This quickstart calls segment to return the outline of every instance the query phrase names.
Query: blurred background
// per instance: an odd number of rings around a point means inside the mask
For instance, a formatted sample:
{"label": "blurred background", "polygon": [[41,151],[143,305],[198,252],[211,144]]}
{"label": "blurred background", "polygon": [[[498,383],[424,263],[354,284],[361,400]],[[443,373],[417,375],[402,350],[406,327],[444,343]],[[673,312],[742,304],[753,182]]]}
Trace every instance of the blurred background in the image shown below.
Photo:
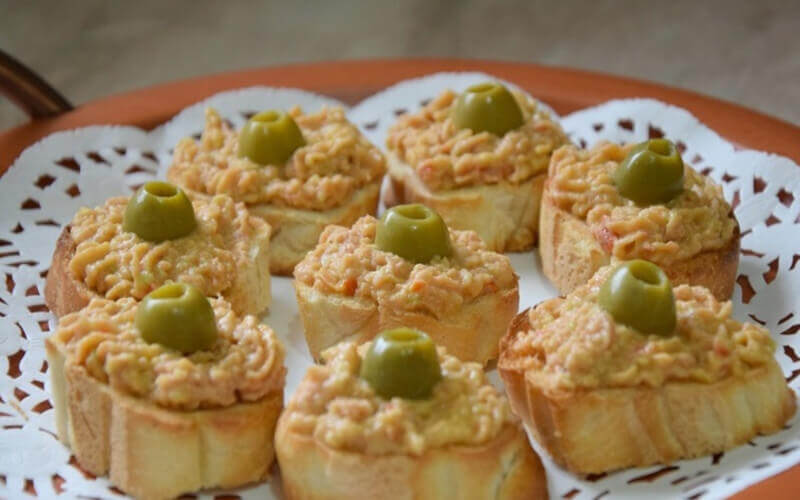
{"label": "blurred background", "polygon": [[[676,0],[652,2],[630,0],[554,1],[527,0],[495,2],[468,0],[351,1],[157,1],[111,2],[104,0],[61,1],[49,0],[35,2],[0,0],[0,47],[37,72],[76,105],[92,99],[173,80],[219,72],[287,63],[357,58],[434,56],[509,60],[586,69],[649,80],[723,98],[800,125],[800,0]],[[0,96],[0,130],[24,122],[27,117]]]}

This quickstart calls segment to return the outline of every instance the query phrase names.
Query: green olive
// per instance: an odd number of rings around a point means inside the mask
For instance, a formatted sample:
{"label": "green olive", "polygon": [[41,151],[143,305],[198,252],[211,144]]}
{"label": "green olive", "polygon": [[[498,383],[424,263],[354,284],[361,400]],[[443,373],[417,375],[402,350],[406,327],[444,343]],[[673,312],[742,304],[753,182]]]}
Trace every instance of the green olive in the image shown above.
{"label": "green olive", "polygon": [[664,139],[654,139],[635,145],[626,157],[613,172],[612,177],[621,195],[639,204],[651,204],[666,203],[680,194],[683,189],[684,179],[684,165],[679,152],[676,147],[671,141]]}
{"label": "green olive", "polygon": [[651,262],[637,259],[623,263],[616,268],[600,288],[597,302],[612,315],[617,322],[625,324],[645,334],[668,335],[674,332],[677,322],[675,300],[670,282],[663,270]]}
{"label": "green olive", "polygon": [[208,349],[213,346],[217,338],[217,330],[214,312],[207,298],[197,287],[183,283],[170,283],[164,285],[145,296],[139,304],[135,316],[135,325],[139,330],[144,340],[150,343],[158,343],[170,348],[186,353]]}
{"label": "green olive", "polygon": [[283,111],[269,110],[256,114],[244,125],[239,134],[238,152],[240,157],[246,157],[258,164],[279,166],[284,164],[291,156],[295,150],[305,145],[305,141],[299,128],[293,118]]}
{"label": "green olive", "polygon": [[419,204],[397,205],[386,211],[378,222],[375,243],[380,250],[394,253],[410,261],[418,263],[427,263],[436,256],[448,257],[452,255],[452,248],[448,228],[439,214],[424,205]]}
{"label": "green olive", "polygon": [[125,210],[123,221],[123,230],[134,233],[145,240],[155,242],[179,238],[187,235],[195,229],[196,225],[195,215],[191,202],[181,189],[167,182],[153,181],[144,184],[130,199]]}
{"label": "green olive", "polygon": [[425,399],[430,397],[435,386],[442,377],[441,370],[435,345],[428,335],[420,331],[408,328],[397,328],[379,333],[374,339],[361,364],[360,376],[367,381],[376,393],[387,400],[396,397],[408,399]]}
{"label": "green olive", "polygon": [[502,84],[491,82],[470,86],[458,97],[452,110],[452,119],[455,126],[459,129],[469,128],[476,133],[486,131],[497,136],[503,136],[506,132],[520,127],[524,121],[522,112],[514,96]]}

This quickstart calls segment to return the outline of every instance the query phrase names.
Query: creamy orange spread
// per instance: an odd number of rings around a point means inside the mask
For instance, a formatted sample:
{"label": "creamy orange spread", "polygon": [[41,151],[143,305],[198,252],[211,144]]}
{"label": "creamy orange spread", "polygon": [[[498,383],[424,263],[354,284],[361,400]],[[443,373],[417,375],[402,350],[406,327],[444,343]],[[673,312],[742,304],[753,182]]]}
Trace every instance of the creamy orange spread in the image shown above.
{"label": "creamy orange spread", "polygon": [[418,112],[402,116],[388,131],[387,147],[414,170],[422,182],[433,192],[478,185],[494,184],[504,181],[517,185],[546,170],[551,153],[560,146],[568,141],[559,124],[533,99],[521,93],[513,93],[523,113],[524,123],[520,128],[508,132],[501,138],[487,132],[474,133],[471,129],[457,129],[449,115],[458,95],[448,89]]}
{"label": "creamy orange spread", "polygon": [[99,295],[112,300],[123,297],[143,298],[146,294],[168,281],[181,281],[196,286],[207,296],[227,295],[237,277],[237,269],[249,261],[254,239],[269,241],[270,227],[260,219],[249,216],[244,204],[236,204],[229,196],[216,196],[209,199],[197,197],[192,202],[197,222],[197,228],[188,235],[177,239],[154,243],[143,240],[135,234],[122,229],[124,215],[128,200],[124,197],[111,198],[102,206],[95,208],[81,208],[70,223],[70,234],[77,247],[69,263],[69,269],[73,277]]}
{"label": "creamy orange spread", "polygon": [[472,231],[450,230],[453,252],[450,258],[436,257],[428,264],[416,264],[390,252],[379,250],[374,243],[378,220],[371,216],[363,216],[350,229],[339,226],[329,226],[323,231],[318,245],[294,269],[295,279],[326,294],[334,294],[367,299],[392,308],[404,310],[423,311],[436,316],[457,312],[463,305],[483,295],[515,287],[517,278],[506,256],[487,250],[482,240]]}
{"label": "creamy orange spread", "polygon": [[295,151],[285,165],[258,165],[247,158],[238,156],[238,134],[226,124],[215,110],[207,108],[205,129],[199,142],[187,137],[175,147],[173,163],[168,174],[169,180],[194,191],[210,194],[224,193],[248,204],[270,204],[276,206],[323,211],[344,205],[359,190],[369,184],[379,182],[385,171],[385,160],[381,152],[366,139],[355,126],[348,121],[342,108],[325,108],[317,113],[303,114],[299,108],[294,108],[289,113],[300,128],[306,144]]}
{"label": "creamy orange spread", "polygon": [[612,181],[611,174],[625,157],[633,145],[623,146],[602,142],[588,151],[572,146],[561,147],[553,155],[549,173],[548,196],[557,207],[585,220],[605,251],[622,260],[641,258],[665,265],[694,256],[701,252],[722,249],[731,241],[739,227],[719,186],[686,165],[684,191],[668,203],[642,207],[621,196]]}
{"label": "creamy orange spread", "polygon": [[444,378],[435,386],[431,399],[410,400],[397,397],[387,400],[377,396],[368,383],[359,377],[360,363],[371,342],[360,346],[347,342],[333,347],[323,353],[327,364],[310,367],[285,411],[289,432],[312,436],[331,448],[372,455],[402,454],[421,455],[427,450],[452,445],[480,446],[495,438],[506,424],[515,422],[505,397],[489,383],[480,364],[463,362],[439,349],[439,357]]}
{"label": "creamy orange spread", "polygon": [[553,389],[650,386],[657,387],[672,381],[709,383],[733,376],[743,376],[748,370],[773,362],[774,344],[766,328],[749,323],[741,323],[732,318],[731,301],[719,302],[706,288],[681,285],[674,288],[677,312],[677,328],[672,336],[645,335],[632,328],[615,322],[610,314],[597,304],[598,290],[613,268],[609,265],[599,271],[589,282],[564,298],[556,298],[545,301],[529,311],[530,330],[519,334],[510,346],[509,358],[522,360],[528,373],[548,382]]}
{"label": "creamy orange spread", "polygon": [[84,367],[90,376],[122,393],[151,401],[160,406],[172,409],[189,410],[230,406],[238,402],[255,401],[283,389],[285,374],[283,346],[269,327],[261,323],[253,316],[238,317],[225,300],[210,299],[215,314],[218,331],[218,339],[211,349],[186,355],[156,343],[145,343],[134,323],[137,302],[129,297],[114,301],[94,298],[87,307],[80,311],[60,317],[58,329],[51,339],[67,357],[66,363]]}

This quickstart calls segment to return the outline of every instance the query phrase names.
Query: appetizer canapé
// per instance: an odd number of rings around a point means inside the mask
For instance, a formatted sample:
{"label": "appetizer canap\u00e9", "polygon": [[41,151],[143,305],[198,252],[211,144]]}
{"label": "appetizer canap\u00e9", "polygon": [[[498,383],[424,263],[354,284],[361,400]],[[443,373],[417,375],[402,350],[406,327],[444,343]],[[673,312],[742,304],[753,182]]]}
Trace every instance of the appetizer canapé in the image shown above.
{"label": "appetizer canap\u00e9", "polygon": [[531,248],[536,240],[539,218],[539,207],[544,179],[551,153],[568,140],[556,121],[534,99],[493,82],[472,86],[460,94],[449,91],[444,92],[418,112],[402,116],[391,128],[387,139],[389,172],[392,184],[385,201],[389,206],[399,203],[423,203],[440,213],[448,225],[454,229],[476,231],[491,251],[521,251]]}
{"label": "appetizer canap\u00e9", "polygon": [[666,139],[656,139],[625,147],[604,142],[588,150],[566,145],[553,153],[542,201],[540,250],[543,272],[564,295],[586,282],[600,267],[616,261],[642,258],[658,264],[674,284],[700,285],[707,288],[720,300],[727,300],[732,294],[739,258],[739,226],[718,185],[683,163],[676,145]]}
{"label": "appetizer canap\u00e9", "polygon": [[322,350],[344,340],[364,343],[384,329],[401,326],[412,326],[427,332],[435,342],[460,359],[484,364],[497,356],[498,342],[518,308],[518,280],[507,257],[489,250],[475,232],[448,229],[438,214],[423,205],[401,205],[388,210],[380,220],[365,215],[350,228],[330,226],[323,232],[318,245],[295,269],[295,285],[300,313],[311,354],[318,359]]}
{"label": "appetizer canap\u00e9", "polygon": [[698,286],[679,285],[673,289],[665,273],[651,262],[636,260],[601,269],[590,281],[565,297],[547,300],[517,316],[502,343],[498,368],[516,413],[524,420],[526,427],[555,460],[574,472],[586,474],[696,457],[727,450],[744,443],[755,436],[779,431],[795,411],[795,398],[773,356],[774,344],[768,331],[759,325],[739,322],[731,317],[732,303],[718,301],[708,289]]}
{"label": "appetizer canap\u00e9", "polygon": [[197,287],[182,283],[170,283],[153,291],[137,303],[132,297],[114,301],[96,297],[82,310],[61,317],[56,331],[46,342],[59,438],[72,449],[80,466],[95,475],[108,475],[112,483],[127,493],[144,498],[168,498],[203,488],[237,486],[265,478],[274,457],[273,432],[282,407],[285,372],[284,348],[270,328],[251,315],[240,317],[224,299],[207,299]]}
{"label": "appetizer canap\u00e9", "polygon": [[226,194],[246,204],[251,213],[264,219],[273,227],[270,268],[273,274],[289,275],[295,266],[316,243],[324,227],[330,224],[350,225],[362,215],[375,213],[379,195],[379,185],[385,171],[385,158],[347,119],[342,108],[327,108],[315,113],[304,113],[297,108],[287,112],[271,110],[255,114],[238,133],[231,129],[213,109],[207,109],[205,130],[199,142],[187,137],[176,146],[173,163],[168,172],[168,178],[186,189],[207,194]]}
{"label": "appetizer canap\u00e9", "polygon": [[488,382],[480,364],[462,362],[434,345],[428,336],[416,330],[401,328],[380,333],[372,342],[359,346],[349,342],[333,347],[324,354],[326,364],[311,366],[280,419],[276,433],[276,449],[285,491],[289,499],[322,500],[392,498],[402,500],[431,500],[443,498],[476,499],[542,499],[547,497],[546,482],[542,466],[504,396]]}

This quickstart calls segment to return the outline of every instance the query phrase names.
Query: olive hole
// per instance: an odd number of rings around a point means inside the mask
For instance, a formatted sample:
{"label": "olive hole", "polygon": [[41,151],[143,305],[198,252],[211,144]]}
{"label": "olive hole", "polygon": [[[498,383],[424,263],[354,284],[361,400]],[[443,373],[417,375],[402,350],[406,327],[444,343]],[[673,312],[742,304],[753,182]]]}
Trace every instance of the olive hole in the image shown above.
{"label": "olive hole", "polygon": [[279,120],[281,115],[278,111],[265,111],[255,115],[251,120],[263,123],[268,123],[275,122]]}
{"label": "olive hole", "polygon": [[150,294],[152,298],[163,299],[175,299],[179,298],[184,295],[187,291],[187,287],[179,283],[165,285],[154,291]]}
{"label": "olive hole", "polygon": [[428,211],[425,207],[417,205],[411,205],[407,206],[400,206],[395,208],[396,212],[407,218],[417,220],[421,220],[426,219],[429,215]]}
{"label": "olive hole", "polygon": [[639,266],[633,265],[629,267],[631,272],[635,278],[650,285],[656,285],[660,284],[661,280],[659,269],[654,266]]}
{"label": "olive hole", "polygon": [[163,182],[152,181],[145,184],[144,188],[149,194],[160,197],[171,197],[177,195],[177,188],[171,184]]}
{"label": "olive hole", "polygon": [[662,155],[667,156],[671,154],[671,149],[668,141],[664,140],[651,140],[648,144],[648,149],[653,152]]}
{"label": "olive hole", "polygon": [[421,336],[418,332],[410,329],[405,328],[403,329],[398,329],[389,331],[385,335],[393,341],[398,342],[413,342],[419,340]]}
{"label": "olive hole", "polygon": [[467,89],[470,92],[477,93],[481,93],[490,91],[496,87],[496,84],[492,83],[483,83],[472,86]]}

